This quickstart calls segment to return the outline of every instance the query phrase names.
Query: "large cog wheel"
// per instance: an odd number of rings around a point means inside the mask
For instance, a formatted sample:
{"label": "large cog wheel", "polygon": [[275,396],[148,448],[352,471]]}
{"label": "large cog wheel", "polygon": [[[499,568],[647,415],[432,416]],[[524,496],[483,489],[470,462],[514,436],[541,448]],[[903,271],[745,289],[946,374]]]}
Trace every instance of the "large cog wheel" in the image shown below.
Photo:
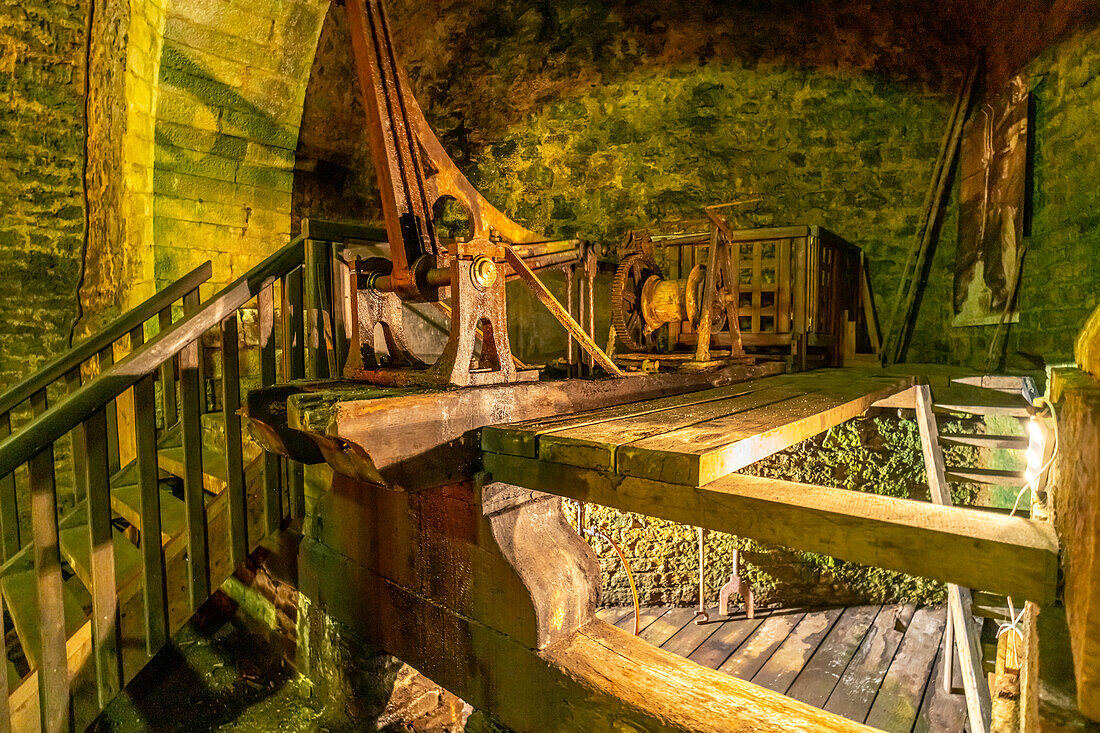
{"label": "large cog wheel", "polygon": [[632,254],[623,259],[616,272],[612,285],[612,322],[620,341],[633,351],[643,352],[652,350],[656,344],[656,338],[647,330],[641,307],[642,290],[645,283],[652,277],[661,275],[659,268],[648,258],[640,254]]}

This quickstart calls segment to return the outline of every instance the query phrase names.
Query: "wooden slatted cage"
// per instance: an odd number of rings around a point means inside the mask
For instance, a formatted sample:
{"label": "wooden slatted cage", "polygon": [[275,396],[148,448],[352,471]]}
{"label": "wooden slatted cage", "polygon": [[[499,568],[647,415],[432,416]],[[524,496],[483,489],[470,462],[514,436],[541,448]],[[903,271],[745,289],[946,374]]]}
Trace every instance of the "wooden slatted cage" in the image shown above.
{"label": "wooden slatted cage", "polygon": [[[733,270],[737,278],[739,325],[745,350],[762,355],[791,355],[797,368],[819,365],[839,366],[853,361],[856,354],[877,355],[879,343],[863,253],[858,247],[823,227],[799,225],[787,227],[737,230],[718,234],[729,244]],[[684,279],[698,263],[706,264],[712,233],[702,232],[698,234],[651,236],[654,246],[665,249],[664,263],[670,279]],[[698,337],[689,319],[669,324],[669,348],[676,351],[694,348]],[[730,333],[727,327],[712,333],[712,348],[730,349]]]}

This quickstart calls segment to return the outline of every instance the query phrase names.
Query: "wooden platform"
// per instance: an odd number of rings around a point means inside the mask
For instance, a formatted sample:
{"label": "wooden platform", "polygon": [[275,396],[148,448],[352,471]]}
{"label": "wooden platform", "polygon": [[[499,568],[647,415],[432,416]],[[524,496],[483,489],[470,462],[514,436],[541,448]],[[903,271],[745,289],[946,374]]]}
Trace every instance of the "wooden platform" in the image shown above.
{"label": "wooden platform", "polygon": [[735,384],[570,414],[486,427],[481,431],[482,465],[495,481],[775,544],[1046,604],[1054,599],[1057,576],[1057,543],[1050,525],[1021,518],[900,498],[740,474],[736,471],[863,413],[870,405],[909,388],[917,377],[874,368],[844,368],[771,376]]}
{"label": "wooden platform", "polygon": [[[642,609],[640,637],[652,644],[696,662],[851,719],[893,733],[963,731],[967,717],[963,694],[945,694],[939,683],[943,659],[942,644],[946,614],[945,606],[883,605],[808,610],[802,609],[760,610],[751,621],[738,612],[728,621],[694,625],[694,609],[665,607]],[[598,617],[630,632],[634,628],[633,607],[601,609]]]}
{"label": "wooden platform", "polygon": [[482,446],[485,451],[531,458],[588,469],[610,471],[627,476],[691,486],[707,484],[861,414],[875,402],[912,386],[912,378],[875,370],[847,368],[779,375],[732,385],[569,415],[482,429]]}

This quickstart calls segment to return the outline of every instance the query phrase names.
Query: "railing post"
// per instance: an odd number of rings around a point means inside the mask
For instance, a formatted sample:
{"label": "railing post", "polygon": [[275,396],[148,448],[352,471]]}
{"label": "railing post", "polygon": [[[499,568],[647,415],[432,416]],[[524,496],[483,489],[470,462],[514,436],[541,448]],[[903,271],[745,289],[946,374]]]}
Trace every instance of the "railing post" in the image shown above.
{"label": "railing post", "polygon": [[[111,400],[106,406],[108,453],[108,462],[110,473],[113,477],[121,468],[116,400]],[[105,372],[114,362],[114,355],[113,344],[110,344],[100,351],[97,358],[99,374]]]}
{"label": "railing post", "polygon": [[[177,422],[178,409],[177,411],[175,359],[167,359],[160,369],[161,381],[163,425],[165,429]],[[172,306],[170,305],[158,313],[159,326],[161,331],[167,330],[172,324]]]}
{"label": "railing post", "polygon": [[[0,667],[0,689],[3,693],[0,697],[0,731],[7,733],[11,730],[11,716],[8,690],[10,689],[10,684],[7,673],[8,669],[6,646],[4,639],[0,636],[0,661],[4,662]],[[3,604],[3,596],[0,592],[0,618],[2,618],[4,613]]]}
{"label": "railing post", "polygon": [[[83,435],[84,425],[80,424],[70,433],[74,486],[74,497],[77,502],[83,500],[87,494],[87,486],[85,482],[85,476],[86,472]],[[64,378],[68,395],[76,392],[82,386],[79,366],[67,372]]]}
{"label": "railing post", "polygon": [[[2,539],[3,558],[5,561],[13,557],[21,548],[18,505],[17,500],[15,474],[12,472],[0,478],[0,532]],[[6,438],[11,433],[10,414],[6,412],[0,415],[0,440]]]}
{"label": "railing post", "polygon": [[[152,374],[148,373],[141,377],[133,387],[136,460],[137,464],[140,504],[139,511],[141,519],[141,550],[143,569],[147,653],[151,656],[167,643],[169,635],[167,593],[162,543],[158,454],[155,415],[155,382]],[[142,326],[137,326],[130,334],[132,353],[144,342]]]}
{"label": "railing post", "polygon": [[[304,265],[293,270],[283,278],[283,345],[284,377],[288,382],[305,378],[305,325],[303,307],[303,273],[305,269]],[[305,514],[304,491],[304,466],[297,461],[287,460],[287,494],[288,502],[287,513],[290,518],[301,518]]]}
{"label": "railing post", "polygon": [[327,340],[325,334],[325,298],[324,293],[327,287],[325,273],[327,243],[313,240],[306,240],[304,249],[305,255],[304,272],[308,314],[308,329],[306,335],[308,342],[309,359],[312,372],[311,376],[315,378],[326,378],[330,376]]}
{"label": "railing post", "polygon": [[[257,299],[259,334],[261,385],[265,387],[275,384],[276,378],[276,370],[274,300],[273,285],[269,285],[258,294]],[[263,451],[263,497],[265,516],[265,533],[269,535],[280,528],[282,519],[280,469],[279,456],[269,451]]]}
{"label": "railing post", "polygon": [[[70,725],[69,677],[67,661],[62,576],[58,534],[58,523],[54,466],[54,451],[50,445],[29,461],[31,500],[31,522],[36,588],[40,623],[41,663],[37,673],[42,731],[49,733],[68,729]],[[48,405],[45,389],[33,394],[31,401],[35,416],[45,413]]]}
{"label": "railing post", "polygon": [[327,276],[329,299],[329,310],[332,327],[333,364],[330,373],[334,377],[340,377],[348,354],[348,336],[347,332],[348,306],[346,302],[345,274],[348,270],[337,255],[336,248],[330,244],[328,248],[327,269]]}
{"label": "railing post", "polygon": [[[184,458],[184,497],[188,552],[189,597],[191,611],[196,610],[210,595],[209,553],[204,494],[202,416],[202,384],[199,371],[201,335],[178,353],[180,389],[180,415],[182,446]],[[199,309],[199,294],[196,289],[184,297],[184,312],[189,315]]]}
{"label": "railing post", "polygon": [[84,478],[87,489],[86,513],[90,547],[90,561],[92,608],[92,633],[99,707],[103,708],[120,692],[122,672],[119,650],[119,624],[110,493],[110,475],[108,463],[107,433],[108,429],[105,411],[101,409],[92,415],[83,425],[83,446],[86,457]]}
{"label": "railing post", "polygon": [[234,309],[221,324],[222,380],[222,401],[226,435],[225,456],[227,476],[227,491],[231,564],[236,568],[246,559],[249,549],[247,530],[247,511],[241,438],[241,421],[238,412],[240,404],[239,367],[239,350],[237,311]]}

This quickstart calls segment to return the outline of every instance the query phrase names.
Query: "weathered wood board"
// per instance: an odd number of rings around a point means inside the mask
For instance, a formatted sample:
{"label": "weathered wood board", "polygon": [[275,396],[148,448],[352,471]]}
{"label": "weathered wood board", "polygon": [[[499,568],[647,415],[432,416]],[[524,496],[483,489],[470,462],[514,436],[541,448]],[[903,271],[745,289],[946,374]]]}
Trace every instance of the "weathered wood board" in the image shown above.
{"label": "weathered wood board", "polygon": [[1042,522],[956,507],[947,507],[905,499],[736,474],[696,488],[512,456],[485,453],[483,463],[494,479],[584,501],[835,557],[1045,603],[1053,599],[1057,577],[1057,544],[1051,528]]}
{"label": "weathered wood board", "polygon": [[592,468],[684,485],[699,486],[726,475],[858,415],[879,400],[912,386],[912,378],[897,374],[887,375],[875,370],[849,368],[768,377],[734,386],[645,401],[568,416],[485,428],[482,432],[482,446],[485,451],[523,456],[585,468]]}

